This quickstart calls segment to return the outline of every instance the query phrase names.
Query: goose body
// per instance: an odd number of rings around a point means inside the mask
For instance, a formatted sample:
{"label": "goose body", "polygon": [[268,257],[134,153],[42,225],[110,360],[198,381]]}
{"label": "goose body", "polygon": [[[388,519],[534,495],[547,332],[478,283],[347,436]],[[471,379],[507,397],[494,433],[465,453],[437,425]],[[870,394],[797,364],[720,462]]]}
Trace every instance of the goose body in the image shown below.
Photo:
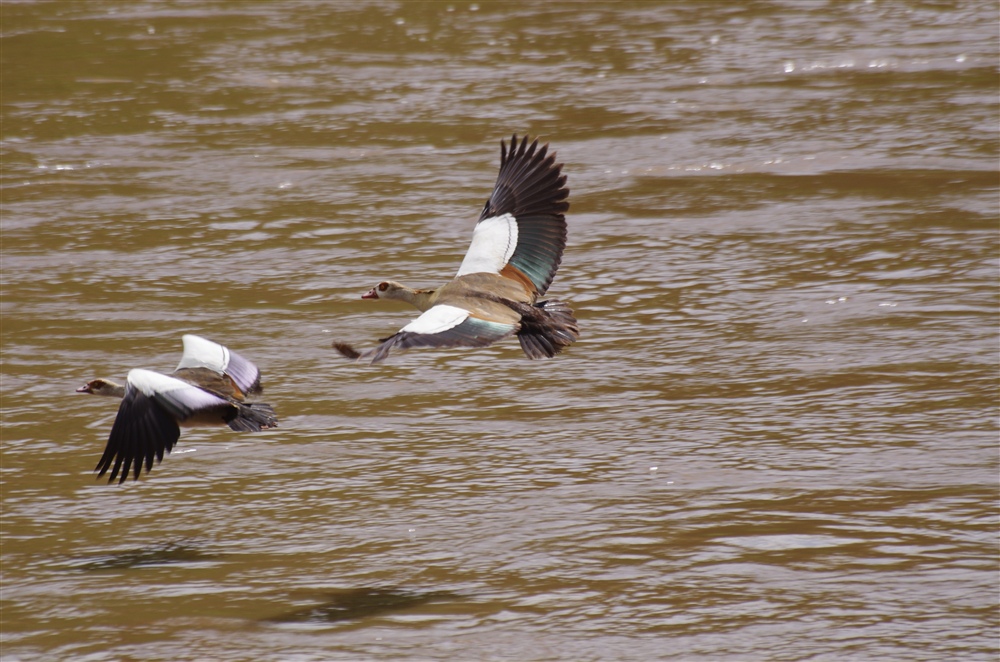
{"label": "goose body", "polygon": [[475,227],[472,241],[455,277],[440,288],[417,290],[393,281],[382,281],[361,298],[399,300],[415,306],[423,314],[364,354],[341,342],[333,346],[349,358],[369,359],[374,363],[384,360],[393,348],[483,346],[516,334],[525,353],[530,359],[551,358],[579,337],[578,325],[569,306],[557,300],[539,301],[553,281],[565,247],[567,231],[564,213],[569,207],[565,176],[546,145],[538,148],[538,141],[520,140],[513,135],[509,151],[501,140],[501,164],[496,183]]}
{"label": "goose body", "polygon": [[137,480],[144,464],[147,472],[170,451],[179,438],[181,427],[210,426],[228,426],[235,431],[257,431],[278,426],[274,411],[270,404],[247,402],[248,397],[261,392],[260,371],[252,362],[223,346],[195,335],[183,335],[183,357],[171,376],[144,369],[131,369],[123,386],[105,378],[92,380],[76,391],[122,399],[104,452],[95,469],[101,477],[111,468],[109,483],[119,476],[119,483],[124,482],[131,472]]}

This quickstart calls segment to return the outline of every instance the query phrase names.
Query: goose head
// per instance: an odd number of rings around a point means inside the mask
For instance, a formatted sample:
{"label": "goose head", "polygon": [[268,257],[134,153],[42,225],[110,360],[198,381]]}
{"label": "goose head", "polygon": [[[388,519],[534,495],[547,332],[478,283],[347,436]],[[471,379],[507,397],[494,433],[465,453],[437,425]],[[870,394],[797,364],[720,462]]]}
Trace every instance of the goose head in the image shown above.
{"label": "goose head", "polygon": [[363,299],[390,299],[405,300],[405,293],[411,289],[395,281],[382,281],[361,297]]}
{"label": "goose head", "polygon": [[110,380],[98,378],[90,381],[82,387],[76,389],[76,392],[107,396],[120,398],[124,396],[125,387]]}
{"label": "goose head", "polygon": [[427,310],[433,303],[436,291],[432,289],[414,289],[393,281],[382,281],[367,293],[362,295],[362,299],[384,299],[401,301],[412,305],[422,311]]}

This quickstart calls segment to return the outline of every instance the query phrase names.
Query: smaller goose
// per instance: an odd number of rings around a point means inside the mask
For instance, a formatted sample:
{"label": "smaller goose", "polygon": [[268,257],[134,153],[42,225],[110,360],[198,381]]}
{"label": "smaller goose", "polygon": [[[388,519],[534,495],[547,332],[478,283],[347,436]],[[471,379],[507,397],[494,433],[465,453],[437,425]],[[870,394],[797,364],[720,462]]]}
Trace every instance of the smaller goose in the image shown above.
{"label": "smaller goose", "polygon": [[515,334],[529,359],[551,358],[579,337],[578,325],[569,306],[557,300],[537,301],[546,292],[557,271],[566,244],[567,228],[564,212],[569,208],[566,179],[546,144],[539,149],[537,140],[530,142],[526,136],[520,141],[513,135],[508,153],[506,144],[501,140],[501,163],[495,186],[478,220],[470,246],[454,279],[437,289],[412,289],[394,281],[382,281],[361,298],[401,300],[414,306],[423,313],[373,349],[362,354],[346,343],[335,342],[332,346],[349,359],[371,359],[371,364],[384,360],[393,348],[432,347],[481,347]]}
{"label": "smaller goose", "polygon": [[180,438],[180,427],[227,425],[235,431],[258,431],[278,426],[274,410],[269,404],[245,402],[247,397],[261,392],[260,371],[252,362],[223,346],[196,335],[183,335],[183,357],[171,376],[143,369],[130,369],[125,386],[106,379],[96,379],[79,388],[77,392],[121,398],[121,403],[104,452],[95,469],[101,477],[111,468],[109,484],[120,474],[119,484],[125,481],[131,470],[134,479],[138,479],[144,462],[147,473],[152,469],[154,457],[158,463]]}

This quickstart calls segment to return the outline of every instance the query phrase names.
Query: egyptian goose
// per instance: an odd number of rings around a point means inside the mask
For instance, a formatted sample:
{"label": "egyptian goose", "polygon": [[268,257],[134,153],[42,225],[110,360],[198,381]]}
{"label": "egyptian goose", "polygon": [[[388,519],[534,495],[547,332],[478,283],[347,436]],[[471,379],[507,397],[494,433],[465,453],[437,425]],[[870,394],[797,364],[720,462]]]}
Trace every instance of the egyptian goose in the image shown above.
{"label": "egyptian goose", "polygon": [[579,337],[577,322],[568,305],[557,300],[537,301],[546,292],[558,268],[566,244],[567,228],[564,213],[569,207],[565,176],[561,174],[562,164],[555,163],[555,153],[547,154],[548,144],[538,148],[538,141],[512,137],[509,153],[501,140],[501,163],[496,183],[475,227],[472,241],[455,278],[439,288],[415,290],[393,281],[382,281],[361,298],[401,300],[416,307],[423,313],[392,336],[382,339],[377,347],[362,354],[346,343],[334,342],[334,348],[350,359],[371,359],[371,364],[384,360],[393,348],[483,346],[516,334],[524,352],[530,359],[551,358]]}
{"label": "egyptian goose", "polygon": [[195,335],[183,335],[183,357],[171,376],[139,368],[129,371],[125,386],[106,379],[94,379],[76,391],[122,399],[104,454],[95,468],[100,478],[113,464],[109,484],[120,474],[119,484],[126,480],[131,470],[135,480],[139,477],[144,462],[147,473],[151,470],[154,458],[159,462],[178,440],[181,427],[228,425],[234,431],[257,431],[278,426],[274,410],[269,404],[245,402],[247,397],[261,392],[260,371],[252,362],[223,346]]}

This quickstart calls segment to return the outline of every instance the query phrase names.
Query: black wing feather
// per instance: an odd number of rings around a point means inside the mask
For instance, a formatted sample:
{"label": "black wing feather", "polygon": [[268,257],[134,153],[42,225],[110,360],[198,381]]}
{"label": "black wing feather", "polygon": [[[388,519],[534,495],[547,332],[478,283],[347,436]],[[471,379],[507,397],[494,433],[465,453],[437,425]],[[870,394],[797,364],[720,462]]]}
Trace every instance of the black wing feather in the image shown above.
{"label": "black wing feather", "polygon": [[128,385],[103,454],[95,469],[100,478],[111,468],[110,483],[117,477],[122,484],[132,472],[134,480],[139,477],[145,460],[147,471],[151,468],[154,454],[159,461],[164,452],[169,452],[179,438],[180,430],[177,421],[150,398],[137,389]]}
{"label": "black wing feather", "polygon": [[486,203],[479,220],[510,214],[515,217],[518,227],[518,243],[509,261],[532,281],[540,296],[546,292],[559,266],[566,242],[567,228],[564,214],[569,208],[568,197],[569,189],[565,187],[566,177],[561,174],[562,164],[555,164],[555,154],[548,155],[548,144],[538,149],[538,140],[529,143],[526,136],[520,141],[513,135],[509,151],[501,140],[501,166],[493,191]]}

